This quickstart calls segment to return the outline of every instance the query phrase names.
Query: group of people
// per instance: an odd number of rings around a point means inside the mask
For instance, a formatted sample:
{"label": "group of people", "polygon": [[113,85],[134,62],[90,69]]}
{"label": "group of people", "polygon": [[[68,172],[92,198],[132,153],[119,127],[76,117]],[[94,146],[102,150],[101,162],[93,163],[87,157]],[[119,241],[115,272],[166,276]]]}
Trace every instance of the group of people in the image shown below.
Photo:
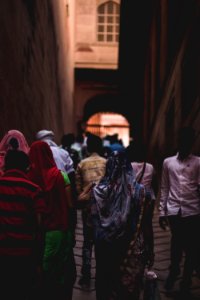
{"label": "group of people", "polygon": [[[70,181],[70,173],[74,171],[72,166],[70,156],[62,166],[62,157],[56,146],[53,142],[38,140],[34,142],[29,146],[23,134],[16,130],[10,130],[4,137],[0,144],[1,166],[0,191],[0,272],[1,298],[10,300],[14,298],[21,299],[63,299],[68,300],[72,299],[72,293],[76,275],[76,271],[73,253],[73,235],[74,229],[70,210],[73,206],[73,200]],[[37,139],[46,137],[51,133],[43,131],[37,134]]]}
{"label": "group of people", "polygon": [[[117,146],[117,140],[112,146],[116,148],[106,153],[104,158],[102,154],[102,140],[97,136],[91,134],[87,136],[87,150],[89,155],[78,164],[76,170],[76,183],[79,205],[81,205],[83,226],[83,236],[82,267],[81,271],[82,275],[79,282],[83,289],[87,289],[90,285],[91,273],[91,259],[93,246],[94,246],[96,263],[96,296],[98,300],[115,299],[132,299],[133,295],[139,297],[143,281],[144,269],[146,265],[152,266],[154,257],[153,248],[153,239],[152,220],[155,197],[153,192],[151,183],[154,175],[154,170],[152,164],[146,164],[144,155],[136,160],[138,162],[137,169],[131,162],[132,157],[128,157],[128,151],[121,145]],[[130,260],[137,260],[141,266],[136,271],[134,265],[131,267],[131,273],[125,275],[127,268],[123,262]],[[140,144],[137,151],[140,152],[144,147]],[[125,277],[130,278],[128,286]],[[125,290],[127,294],[125,297]]]}
{"label": "group of people", "polygon": [[[0,282],[5,299],[9,300],[18,295],[18,299],[46,299],[71,300],[76,276],[76,268],[73,250],[75,243],[76,215],[77,208],[81,210],[83,226],[83,240],[81,277],[78,282],[84,290],[90,286],[91,274],[91,260],[93,245],[95,250],[96,268],[95,284],[97,300],[139,299],[142,288],[145,268],[151,269],[154,262],[154,245],[152,221],[157,191],[154,166],[146,161],[146,150],[143,144],[135,141],[128,148],[113,144],[111,150],[103,156],[101,137],[88,133],[84,146],[84,151],[80,153],[80,148],[71,147],[73,142],[72,135],[63,135],[61,148],[54,142],[54,132],[47,130],[41,130],[36,135],[36,140],[29,146],[23,134],[16,130],[10,130],[4,137],[0,144],[0,266]],[[195,137],[194,130],[185,127],[180,133],[177,156],[164,160],[160,190],[160,226],[164,229],[169,225],[172,233],[171,246],[171,260],[170,271],[165,286],[167,290],[171,290],[180,271],[180,263],[184,251],[186,256],[181,288],[189,290],[193,270],[200,273],[198,256],[199,240],[190,233],[195,232],[199,225],[200,203],[200,158],[190,154]]]}

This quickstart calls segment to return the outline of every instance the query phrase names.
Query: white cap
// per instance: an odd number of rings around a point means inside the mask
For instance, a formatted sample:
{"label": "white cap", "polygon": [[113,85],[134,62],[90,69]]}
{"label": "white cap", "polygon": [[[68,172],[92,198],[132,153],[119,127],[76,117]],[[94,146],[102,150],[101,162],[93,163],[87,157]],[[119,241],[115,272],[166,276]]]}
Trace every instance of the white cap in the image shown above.
{"label": "white cap", "polygon": [[42,130],[41,130],[37,132],[36,137],[37,140],[42,140],[46,138],[50,138],[52,140],[54,139],[54,135],[53,131],[45,130],[46,129]]}

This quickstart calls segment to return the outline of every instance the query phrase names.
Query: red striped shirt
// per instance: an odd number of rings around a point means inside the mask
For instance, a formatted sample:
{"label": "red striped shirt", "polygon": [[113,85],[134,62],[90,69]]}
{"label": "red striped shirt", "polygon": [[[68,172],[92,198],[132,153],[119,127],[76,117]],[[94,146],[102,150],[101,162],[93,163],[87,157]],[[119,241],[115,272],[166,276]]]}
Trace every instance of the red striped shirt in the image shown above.
{"label": "red striped shirt", "polygon": [[37,185],[30,181],[22,171],[18,170],[8,170],[0,179],[0,255],[14,255],[18,256],[25,255],[31,255],[33,250],[37,223],[36,222],[36,214],[45,212],[45,205],[41,190]]}

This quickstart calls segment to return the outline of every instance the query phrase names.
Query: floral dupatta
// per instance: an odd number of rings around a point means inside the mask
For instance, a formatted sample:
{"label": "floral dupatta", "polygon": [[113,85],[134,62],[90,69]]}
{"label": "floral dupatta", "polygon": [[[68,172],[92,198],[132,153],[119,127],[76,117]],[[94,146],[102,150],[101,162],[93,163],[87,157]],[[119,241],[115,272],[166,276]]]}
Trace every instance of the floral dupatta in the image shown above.
{"label": "floral dupatta", "polygon": [[94,187],[92,193],[92,200],[91,213],[94,226],[95,239],[97,242],[103,240],[109,242],[121,238],[127,231],[127,227],[128,225],[130,230],[133,234],[137,230],[137,226],[141,210],[141,206],[144,193],[144,189],[142,185],[138,184],[135,180],[135,175],[130,163],[123,152],[114,152],[109,158],[107,162],[105,175],[97,186]]}

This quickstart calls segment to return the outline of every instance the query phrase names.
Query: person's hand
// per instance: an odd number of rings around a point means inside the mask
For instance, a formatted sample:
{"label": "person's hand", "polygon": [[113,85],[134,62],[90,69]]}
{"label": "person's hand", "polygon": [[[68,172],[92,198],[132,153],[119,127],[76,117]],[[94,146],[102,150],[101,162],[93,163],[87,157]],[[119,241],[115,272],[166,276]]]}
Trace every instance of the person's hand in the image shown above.
{"label": "person's hand", "polygon": [[95,184],[92,182],[88,184],[79,195],[78,197],[78,201],[88,201],[90,200],[91,190],[94,186]]}
{"label": "person's hand", "polygon": [[159,223],[160,227],[164,230],[166,230],[166,227],[168,227],[169,223],[168,224],[168,220],[166,216],[160,216],[159,219]]}

